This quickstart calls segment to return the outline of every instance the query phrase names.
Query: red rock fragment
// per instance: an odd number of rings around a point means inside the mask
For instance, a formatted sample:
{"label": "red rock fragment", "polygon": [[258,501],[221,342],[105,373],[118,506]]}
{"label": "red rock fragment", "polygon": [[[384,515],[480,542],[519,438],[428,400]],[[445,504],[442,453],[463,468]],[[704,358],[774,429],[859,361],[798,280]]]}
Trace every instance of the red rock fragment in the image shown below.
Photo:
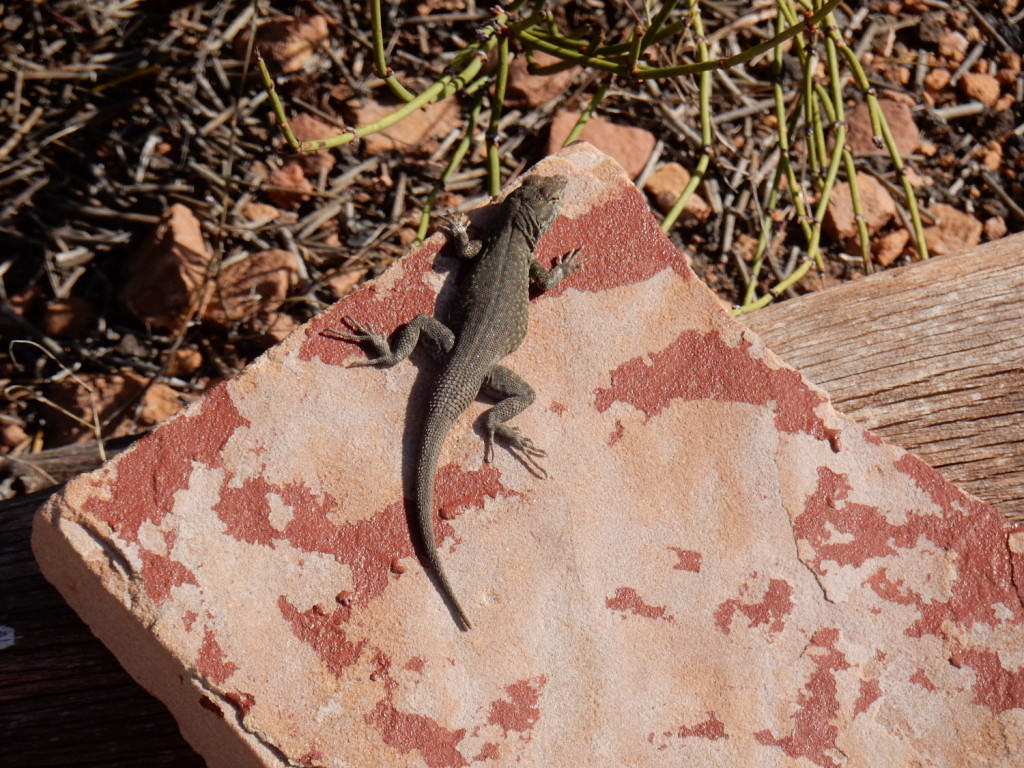
{"label": "red rock fragment", "polygon": [[243,258],[232,261],[221,267],[206,296],[203,314],[204,321],[223,326],[228,326],[257,315],[266,315],[280,307],[298,278],[298,266],[294,254],[283,250],[269,250],[247,255]]}
{"label": "red rock fragment", "polygon": [[[539,75],[529,74],[527,56],[520,56],[513,60],[509,68],[509,78],[506,94],[506,103],[519,106],[534,107],[557,95],[564,93],[580,70],[577,66],[548,75]],[[533,58],[537,66],[543,67],[562,61],[556,57],[541,51],[533,52]]]}
{"label": "red rock fragment", "polygon": [[[267,21],[258,28],[256,34],[256,45],[264,57],[273,65],[273,69],[285,74],[297,71],[311,58],[316,48],[329,36],[329,25],[326,17],[318,14],[302,19],[289,16],[278,16]],[[247,30],[235,38],[235,52],[240,57],[244,56],[248,48],[249,36]]]}
{"label": "red rock fragment", "polygon": [[[578,139],[588,142],[614,158],[626,171],[631,178],[635,178],[643,169],[655,146],[655,137],[648,131],[639,127],[620,125],[600,117],[591,117],[585,125]],[[560,111],[554,118],[551,125],[547,149],[547,154],[553,154],[560,149],[579,118],[579,113],[564,111]]]}
{"label": "red rock fragment", "polygon": [[296,210],[311,199],[309,193],[313,191],[313,186],[306,177],[302,166],[299,162],[292,161],[271,172],[266,180],[265,197],[278,207],[285,210]]}
{"label": "red rock fragment", "polygon": [[931,91],[937,92],[945,88],[951,80],[952,74],[948,69],[939,67],[929,71],[924,80],[925,87]]}
{"label": "red rock fragment", "polygon": [[141,399],[138,415],[141,422],[147,425],[153,425],[161,423],[177,413],[183,408],[183,399],[178,392],[171,387],[161,382],[154,382],[146,390]]}
{"label": "red rock fragment", "polygon": [[340,298],[351,292],[367,274],[368,270],[364,269],[359,269],[335,273],[329,276],[326,281],[327,285],[331,292],[336,298]]}
{"label": "red rock fragment", "polygon": [[954,63],[960,63],[965,57],[969,46],[969,42],[964,35],[959,32],[951,31],[944,34],[938,43],[938,51],[940,55],[948,59]]}
{"label": "red rock fragment", "polygon": [[932,255],[951,254],[963,251],[978,244],[982,231],[982,222],[948,204],[935,203],[928,210],[936,219],[936,224],[924,228],[926,246]]}
{"label": "red rock fragment", "polygon": [[185,377],[189,376],[201,367],[203,360],[201,352],[196,348],[182,346],[176,350],[167,368],[167,376]]}
{"label": "red rock fragment", "polygon": [[1000,216],[994,216],[985,220],[983,224],[983,229],[986,240],[993,240],[1005,236],[1008,230],[1005,220]]}
{"label": "red rock fragment", "polygon": [[[107,374],[82,374],[74,378],[69,377],[49,386],[46,391],[49,398],[60,410],[51,407],[47,435],[48,447],[95,439],[94,423],[97,419],[102,424],[129,405],[140,393],[148,380],[133,372],[126,371],[121,373]],[[104,437],[116,437],[130,433],[133,429],[128,421],[122,419],[115,425],[113,431],[104,431]]]}
{"label": "red rock fragment", "polygon": [[[896,214],[896,207],[894,201],[885,188],[872,176],[858,172],[856,177],[864,219],[869,234],[873,234],[886,225]],[[858,230],[853,206],[850,186],[847,181],[836,185],[830,197],[823,225],[826,232],[833,238],[842,242],[854,240],[858,237]]]}
{"label": "red rock fragment", "polygon": [[[654,199],[659,209],[666,213],[672,208],[690,180],[691,176],[688,170],[679,163],[672,162],[666,164],[657,170],[648,178],[644,188]],[[711,213],[711,207],[696,193],[691,195],[684,207],[682,218],[684,226],[690,226],[707,220]]]}
{"label": "red rock fragment", "polygon": [[279,342],[283,340],[299,326],[299,322],[290,315],[284,312],[276,311],[258,315],[250,324],[254,331],[263,335],[275,342]]}
{"label": "red rock fragment", "polygon": [[961,92],[969,98],[977,100],[990,107],[994,106],[999,97],[1000,91],[999,81],[992,75],[970,72],[963,74],[959,82]]}
{"label": "red rock fragment", "polygon": [[241,210],[241,215],[249,221],[258,221],[273,220],[281,216],[283,212],[279,209],[269,204],[254,202],[249,202],[244,205]]}
{"label": "red rock fragment", "polygon": [[47,304],[41,323],[41,328],[47,335],[59,337],[68,336],[74,336],[82,332],[91,325],[95,317],[95,311],[91,303],[82,297],[72,296],[63,300],[54,300]]}
{"label": "red rock fragment", "polygon": [[880,265],[884,267],[888,266],[903,254],[910,237],[909,231],[901,228],[876,239],[872,241],[872,249],[875,261]]}
{"label": "red rock fragment", "polygon": [[[907,104],[887,99],[879,100],[879,106],[892,134],[897,149],[903,157],[916,151],[920,144],[920,133],[914,121],[911,109]],[[869,110],[867,104],[862,103],[850,114],[847,120],[848,130],[847,143],[854,154],[887,154],[888,150],[883,143],[880,147],[874,143]]]}
{"label": "red rock fragment", "polygon": [[[460,110],[457,100],[452,96],[413,113],[382,131],[365,136],[360,141],[365,152],[371,155],[389,151],[399,151],[419,156],[428,155],[436,149],[441,138],[460,126]],[[354,110],[354,121],[356,125],[363,126],[373,123],[394,111],[398,106],[383,104],[369,99]]]}
{"label": "red rock fragment", "polygon": [[178,330],[198,308],[200,293],[212,257],[204,241],[199,221],[187,207],[181,204],[174,204],[164,214],[154,233],[132,259],[123,293],[125,303],[134,314],[147,324],[163,330]]}
{"label": "red rock fragment", "polygon": [[1020,53],[1009,51],[1002,51],[996,54],[996,57],[1000,67],[1008,69],[1016,73],[1022,72],[1022,57]]}
{"label": "red rock fragment", "polygon": [[21,425],[13,422],[3,421],[0,425],[0,454],[7,453],[28,441],[29,437]]}

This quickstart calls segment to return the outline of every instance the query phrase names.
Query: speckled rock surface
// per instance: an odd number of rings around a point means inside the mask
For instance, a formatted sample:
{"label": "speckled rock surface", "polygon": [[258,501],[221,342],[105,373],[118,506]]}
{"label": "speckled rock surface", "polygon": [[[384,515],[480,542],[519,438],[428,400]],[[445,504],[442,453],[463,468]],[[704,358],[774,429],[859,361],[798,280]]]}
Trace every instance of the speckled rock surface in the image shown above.
{"label": "speckled rock surface", "polygon": [[536,479],[505,450],[486,465],[477,421],[487,404],[477,403],[456,423],[441,457],[436,534],[448,573],[475,628],[462,633],[413,553],[405,501],[421,409],[436,366],[424,355],[387,370],[344,367],[365,352],[321,333],[348,315],[388,330],[452,297],[453,257],[436,256],[444,240],[435,237],[366,287],[304,326],[244,372],[97,472],[75,479],[36,518],[33,545],[43,571],[140,683],[168,703],[188,739],[212,766],[692,765],[737,766],[1022,765],[1024,729],[1024,534],[915,458],[851,423],[723,310],[661,233],[641,197],[611,161],[583,144],[544,162],[536,172],[571,175],[569,200],[540,247],[543,262],[583,244],[585,266],[555,291],[532,301],[530,335],[506,363],[534,386],[538,400],[514,422],[548,453],[548,480]]}

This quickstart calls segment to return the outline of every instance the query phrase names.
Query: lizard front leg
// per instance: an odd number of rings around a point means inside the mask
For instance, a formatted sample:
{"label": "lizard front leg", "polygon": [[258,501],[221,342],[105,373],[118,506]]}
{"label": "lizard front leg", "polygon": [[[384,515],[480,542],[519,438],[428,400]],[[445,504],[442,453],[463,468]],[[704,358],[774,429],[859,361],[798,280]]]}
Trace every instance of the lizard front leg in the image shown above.
{"label": "lizard front leg", "polygon": [[546,269],[534,258],[530,263],[529,272],[531,278],[541,291],[545,292],[557,286],[564,279],[579,269],[584,261],[576,259],[583,248],[579,247],[569,252],[557,260],[550,270]]}
{"label": "lizard front leg", "polygon": [[522,435],[518,429],[505,423],[531,405],[535,398],[535,393],[527,383],[511,370],[499,365],[495,365],[484,380],[483,388],[490,394],[497,396],[499,400],[485,415],[485,459],[489,464],[493,458],[493,445],[495,437],[500,438],[508,444],[509,449],[536,477],[547,478],[547,473],[535,459],[546,456],[546,452],[538,447],[528,438]]}
{"label": "lizard front leg", "polygon": [[347,315],[346,321],[357,333],[335,328],[326,329],[336,336],[344,340],[371,344],[377,356],[351,362],[350,367],[377,365],[390,367],[408,358],[417,345],[422,335],[432,341],[431,348],[437,358],[446,358],[454,346],[456,336],[448,327],[432,316],[418,315],[408,323],[398,328],[393,335],[391,342],[383,335],[365,326]]}
{"label": "lizard front leg", "polygon": [[464,260],[469,260],[475,258],[482,248],[482,242],[478,240],[471,240],[468,233],[466,216],[452,214],[446,217],[444,226],[449,240],[453,246],[457,257]]}

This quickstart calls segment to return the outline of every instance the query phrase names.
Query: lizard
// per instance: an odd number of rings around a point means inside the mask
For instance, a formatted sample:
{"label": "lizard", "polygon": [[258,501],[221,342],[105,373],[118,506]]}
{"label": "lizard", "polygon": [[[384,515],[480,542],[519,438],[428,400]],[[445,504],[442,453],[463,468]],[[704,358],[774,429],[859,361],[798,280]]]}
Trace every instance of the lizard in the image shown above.
{"label": "lizard", "polygon": [[447,226],[457,257],[474,260],[472,270],[457,297],[450,327],[433,316],[421,314],[396,330],[390,339],[350,317],[344,318],[356,333],[334,328],[330,331],[344,340],[370,344],[377,356],[355,361],[349,365],[391,367],[406,359],[425,335],[444,363],[431,389],[417,452],[415,482],[415,523],[427,566],[439,583],[440,591],[465,631],[472,627],[453,591],[439,556],[434,535],[434,485],[440,451],[455,420],[483,390],[498,400],[484,415],[485,435],[485,461],[491,463],[495,438],[500,438],[536,477],[547,477],[537,459],[547,454],[506,422],[531,405],[536,395],[531,387],[512,371],[498,362],[519,347],[527,334],[530,280],[542,291],[550,290],[581,266],[579,247],[556,260],[551,269],[545,269],[534,256],[535,246],[557,216],[567,184],[566,177],[533,175],[528,178],[501,203],[500,223],[483,242],[471,242],[463,221],[456,220]]}

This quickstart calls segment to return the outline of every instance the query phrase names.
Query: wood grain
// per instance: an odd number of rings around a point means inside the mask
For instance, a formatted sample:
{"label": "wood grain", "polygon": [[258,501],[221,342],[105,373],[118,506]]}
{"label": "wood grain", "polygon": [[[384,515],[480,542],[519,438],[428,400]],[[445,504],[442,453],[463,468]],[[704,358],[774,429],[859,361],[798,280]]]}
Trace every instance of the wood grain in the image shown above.
{"label": "wood grain", "polygon": [[836,407],[887,440],[912,451],[970,493],[986,501],[1011,519],[1024,520],[1024,233],[987,244],[959,256],[945,257],[879,274],[756,312],[744,321],[765,340],[770,348],[830,394]]}
{"label": "wood grain", "polygon": [[[763,310],[745,320],[777,353],[830,393],[837,406],[871,429],[922,456],[956,482],[1009,515],[1024,517],[1024,370],[1024,236],[1018,234],[959,257],[947,257],[882,274]],[[0,504],[0,622],[16,632],[14,644],[0,652],[0,735],[4,766],[145,768],[202,766],[204,762],[189,749],[164,707],[135,684],[41,575],[29,550],[30,518],[49,490]],[[51,473],[64,455],[42,462]]]}
{"label": "wood grain", "polygon": [[0,623],[15,633],[12,645],[0,651],[0,764],[7,767],[154,768],[165,766],[199,768],[205,764],[180,736],[175,721],[161,703],[139,687],[42,576],[29,548],[33,513],[51,493],[46,491],[0,503]]}

